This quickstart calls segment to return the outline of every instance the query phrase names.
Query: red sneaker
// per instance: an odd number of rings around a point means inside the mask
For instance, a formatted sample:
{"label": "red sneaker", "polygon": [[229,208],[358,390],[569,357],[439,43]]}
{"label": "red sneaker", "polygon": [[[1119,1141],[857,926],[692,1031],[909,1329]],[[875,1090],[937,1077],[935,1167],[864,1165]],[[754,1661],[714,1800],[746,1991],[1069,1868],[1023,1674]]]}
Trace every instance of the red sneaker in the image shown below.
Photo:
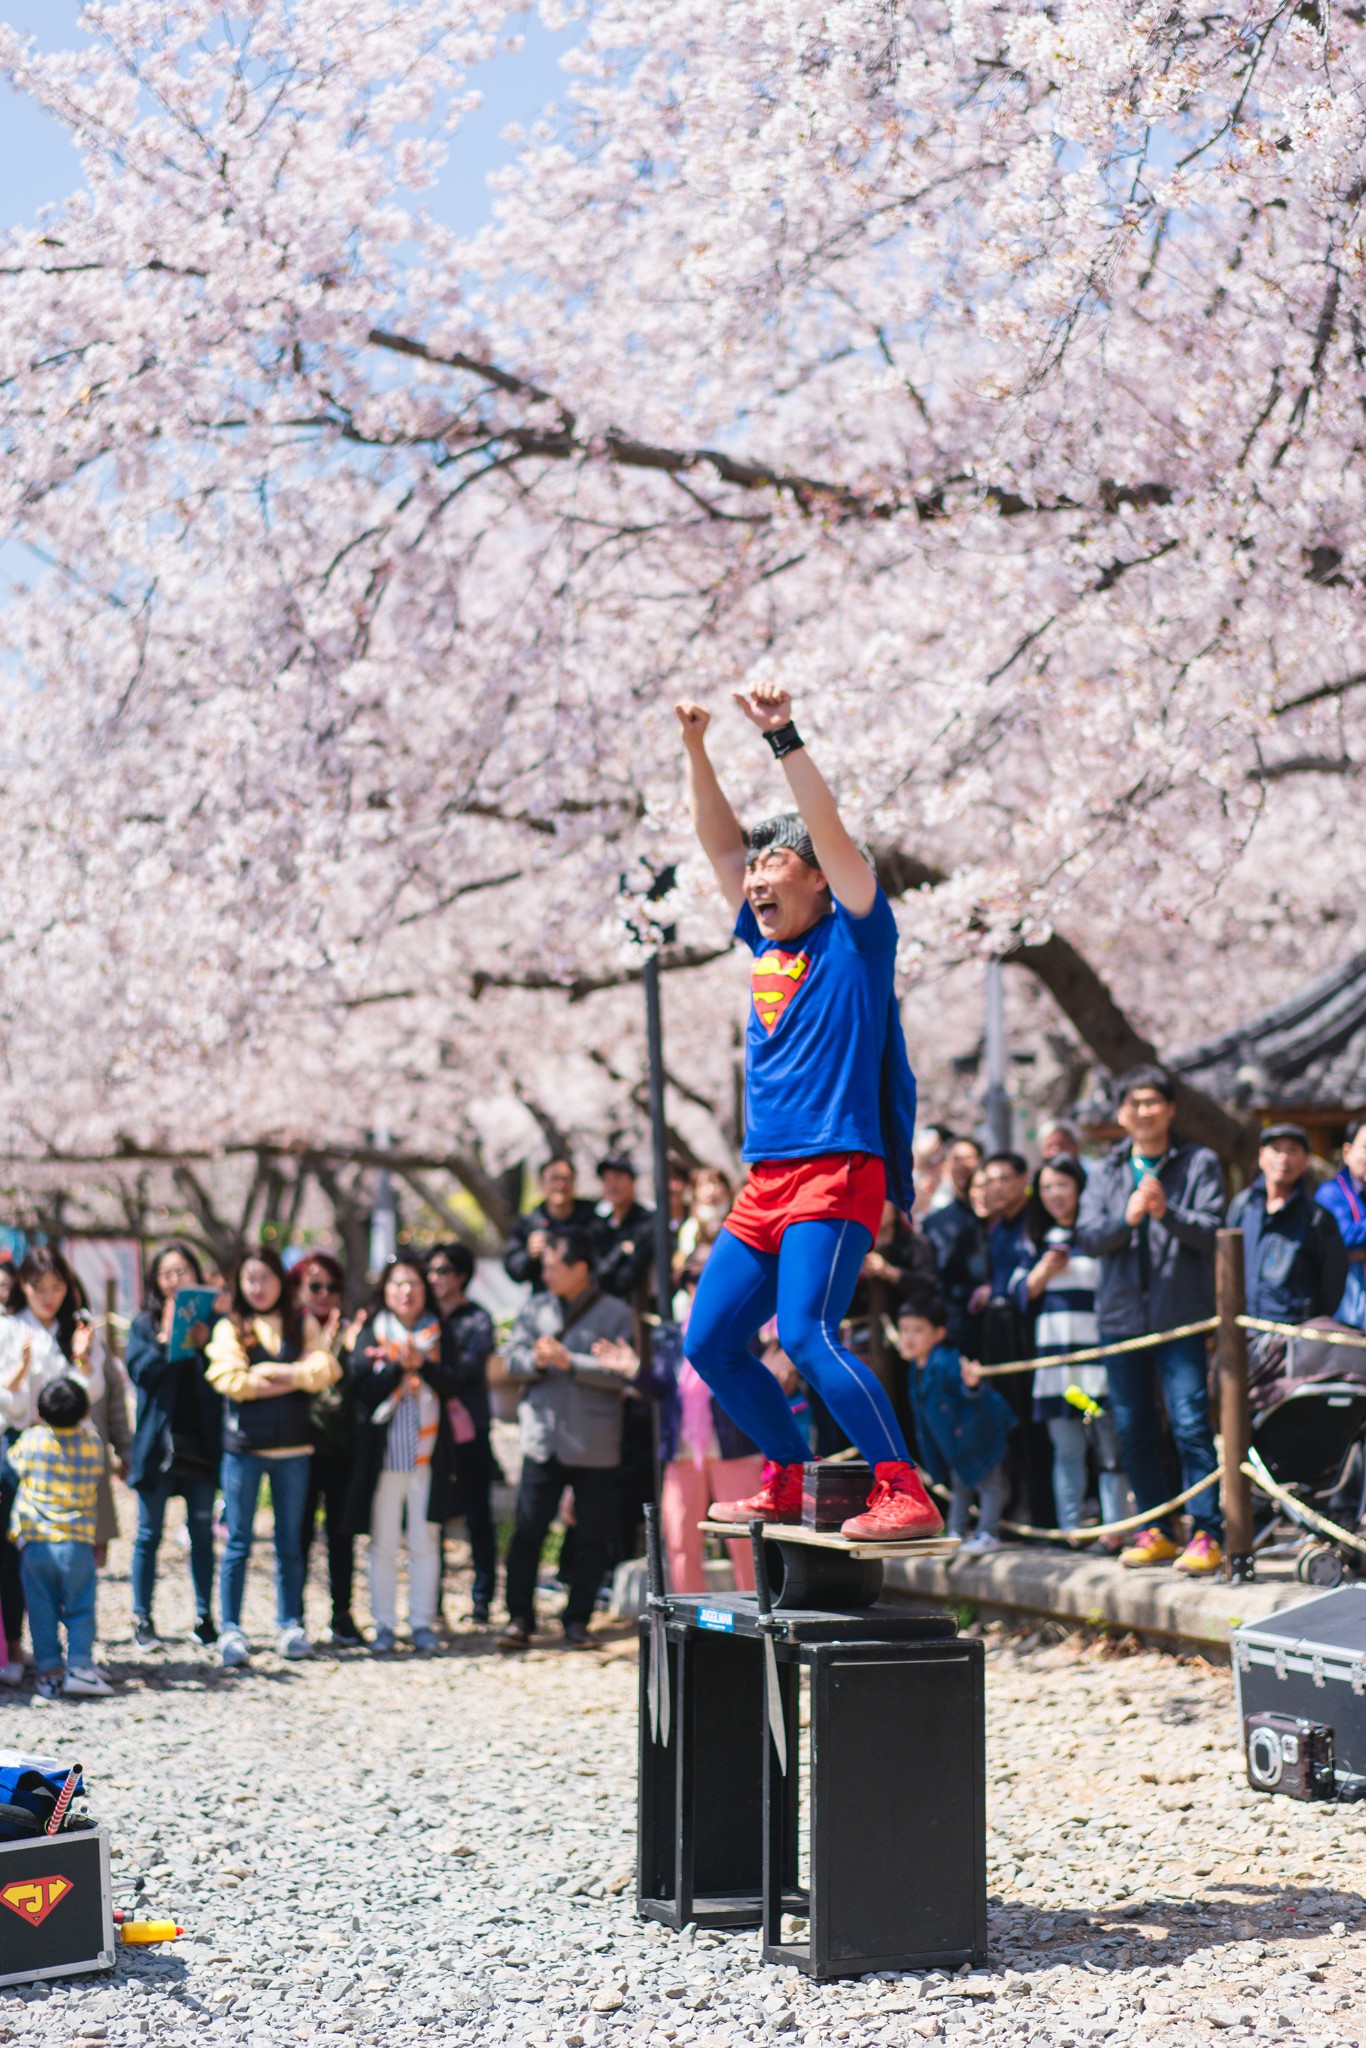
{"label": "red sneaker", "polygon": [[848,1540],[915,1541],[940,1535],[944,1526],[943,1517],[926,1492],[920,1473],[912,1463],[888,1462],[875,1466],[875,1481],[865,1513],[845,1521],[840,1532]]}
{"label": "red sneaker", "polygon": [[766,1460],[760,1490],[750,1498],[736,1501],[712,1503],[707,1517],[712,1520],[742,1523],[757,1519],[771,1523],[799,1523],[801,1518],[803,1465],[799,1464],[780,1465]]}

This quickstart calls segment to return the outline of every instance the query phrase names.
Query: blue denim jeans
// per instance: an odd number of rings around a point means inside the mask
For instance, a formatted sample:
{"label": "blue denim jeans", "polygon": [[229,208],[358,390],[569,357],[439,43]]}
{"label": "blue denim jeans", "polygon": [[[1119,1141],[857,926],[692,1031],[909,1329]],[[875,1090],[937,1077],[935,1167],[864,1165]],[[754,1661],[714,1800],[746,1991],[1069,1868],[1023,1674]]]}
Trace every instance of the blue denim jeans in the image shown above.
{"label": "blue denim jeans", "polygon": [[[1131,1484],[1138,1512],[1145,1513],[1176,1490],[1183,1490],[1214,1472],[1217,1462],[1209,1411],[1206,1343],[1202,1335],[1174,1340],[1142,1351],[1111,1358],[1107,1363],[1111,1407],[1117,1426],[1122,1463]],[[1218,1486],[1209,1487],[1190,1502],[1188,1510],[1195,1528],[1221,1542],[1223,1528]],[[1180,1489],[1171,1489],[1163,1464],[1157,1403],[1159,1389],[1180,1462]],[[1163,1525],[1169,1535],[1173,1533],[1170,1518]]]}
{"label": "blue denim jeans", "polygon": [[138,1523],[132,1552],[131,1573],[133,1611],[136,1618],[151,1620],[156,1579],[157,1558],[168,1501],[177,1494],[185,1500],[190,1549],[190,1568],[198,1619],[211,1615],[214,1560],[213,1511],[218,1482],[207,1473],[180,1472],[175,1467],[138,1488]]}
{"label": "blue denim jeans", "polygon": [[1054,1452],[1052,1474],[1058,1529],[1077,1529],[1087,1492],[1089,1451],[1094,1451],[1099,1462],[1098,1490],[1101,1522],[1121,1520],[1125,1513],[1125,1477],[1119,1466],[1117,1434],[1113,1413],[1105,1409],[1088,1424],[1075,1409],[1048,1418],[1047,1426]]}
{"label": "blue denim jeans", "polygon": [[1007,1461],[1003,1460],[979,1479],[974,1487],[952,1472],[946,1534],[966,1539],[970,1534],[970,1511],[975,1496],[978,1510],[977,1536],[996,1538],[1008,1495]]}
{"label": "blue denim jeans", "polygon": [[65,1623],[69,1666],[86,1669],[94,1662],[97,1575],[93,1545],[71,1540],[52,1543],[27,1541],[20,1552],[20,1566],[36,1666],[41,1674],[61,1671],[64,1657],[58,1624]]}
{"label": "blue denim jeans", "polygon": [[303,1527],[311,1464],[310,1455],[271,1457],[225,1451],[222,1461],[221,1480],[228,1534],[220,1569],[220,1601],[224,1626],[240,1626],[248,1560],[252,1551],[254,1518],[262,1477],[269,1477],[272,1501],[277,1615],[278,1627],[302,1626],[304,1577]]}

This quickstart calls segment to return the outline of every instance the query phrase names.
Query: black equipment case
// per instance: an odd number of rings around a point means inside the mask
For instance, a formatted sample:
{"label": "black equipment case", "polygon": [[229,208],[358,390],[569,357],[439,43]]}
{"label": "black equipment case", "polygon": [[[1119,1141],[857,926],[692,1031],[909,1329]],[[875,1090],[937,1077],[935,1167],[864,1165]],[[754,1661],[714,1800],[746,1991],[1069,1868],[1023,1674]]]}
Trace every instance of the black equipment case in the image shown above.
{"label": "black equipment case", "polygon": [[0,1986],[114,1968],[115,1936],[110,1878],[109,1838],[103,1827],[0,1842]]}
{"label": "black equipment case", "polygon": [[1236,1699],[1249,1783],[1256,1789],[1304,1799],[1366,1798],[1366,1586],[1345,1586],[1289,1607],[1261,1622],[1244,1624],[1231,1632]]}

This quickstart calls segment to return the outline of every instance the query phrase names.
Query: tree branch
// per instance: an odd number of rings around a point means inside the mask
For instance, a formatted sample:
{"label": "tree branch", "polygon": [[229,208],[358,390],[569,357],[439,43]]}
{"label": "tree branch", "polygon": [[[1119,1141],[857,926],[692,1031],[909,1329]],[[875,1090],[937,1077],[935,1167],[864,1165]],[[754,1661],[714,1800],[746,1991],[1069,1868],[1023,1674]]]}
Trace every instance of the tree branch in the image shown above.
{"label": "tree branch", "polygon": [[1300,694],[1272,705],[1270,716],[1275,717],[1326,700],[1340,697],[1359,687],[1366,686],[1366,669],[1336,681],[1316,686]]}
{"label": "tree branch", "polygon": [[[1131,1066],[1161,1061],[1157,1049],[1130,1021],[1099,974],[1068,940],[1055,933],[1043,942],[1019,942],[1002,958],[1028,968],[1048,991],[1104,1067],[1116,1077]],[[1177,1114],[1183,1135],[1214,1150],[1223,1160],[1246,1166],[1255,1159],[1258,1119],[1231,1110],[1175,1076]]]}
{"label": "tree branch", "polygon": [[[572,1004],[603,990],[640,981],[644,966],[632,966],[595,974],[566,978],[532,970],[521,973],[498,974],[476,971],[471,982],[471,993],[476,1000],[489,988],[507,988],[563,992]],[[710,948],[691,946],[664,950],[660,955],[661,972],[700,967],[724,956],[732,949],[729,944]]]}

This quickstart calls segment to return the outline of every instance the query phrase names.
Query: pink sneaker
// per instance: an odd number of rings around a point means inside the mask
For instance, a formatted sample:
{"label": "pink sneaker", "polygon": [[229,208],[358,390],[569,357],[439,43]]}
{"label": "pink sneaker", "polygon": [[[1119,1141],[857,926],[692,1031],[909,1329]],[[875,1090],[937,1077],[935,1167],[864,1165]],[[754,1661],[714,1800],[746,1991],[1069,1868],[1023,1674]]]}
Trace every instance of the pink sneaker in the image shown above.
{"label": "pink sneaker", "polygon": [[845,1521],[840,1532],[846,1538],[858,1540],[905,1541],[924,1540],[941,1534],[944,1526],[942,1515],[929,1497],[916,1466],[905,1462],[886,1462],[875,1467],[875,1481],[865,1513]]}
{"label": "pink sneaker", "polygon": [[753,1496],[743,1500],[713,1503],[707,1511],[710,1520],[744,1523],[755,1519],[770,1523],[799,1523],[801,1518],[803,1465],[799,1464],[780,1465],[766,1460],[760,1490]]}

